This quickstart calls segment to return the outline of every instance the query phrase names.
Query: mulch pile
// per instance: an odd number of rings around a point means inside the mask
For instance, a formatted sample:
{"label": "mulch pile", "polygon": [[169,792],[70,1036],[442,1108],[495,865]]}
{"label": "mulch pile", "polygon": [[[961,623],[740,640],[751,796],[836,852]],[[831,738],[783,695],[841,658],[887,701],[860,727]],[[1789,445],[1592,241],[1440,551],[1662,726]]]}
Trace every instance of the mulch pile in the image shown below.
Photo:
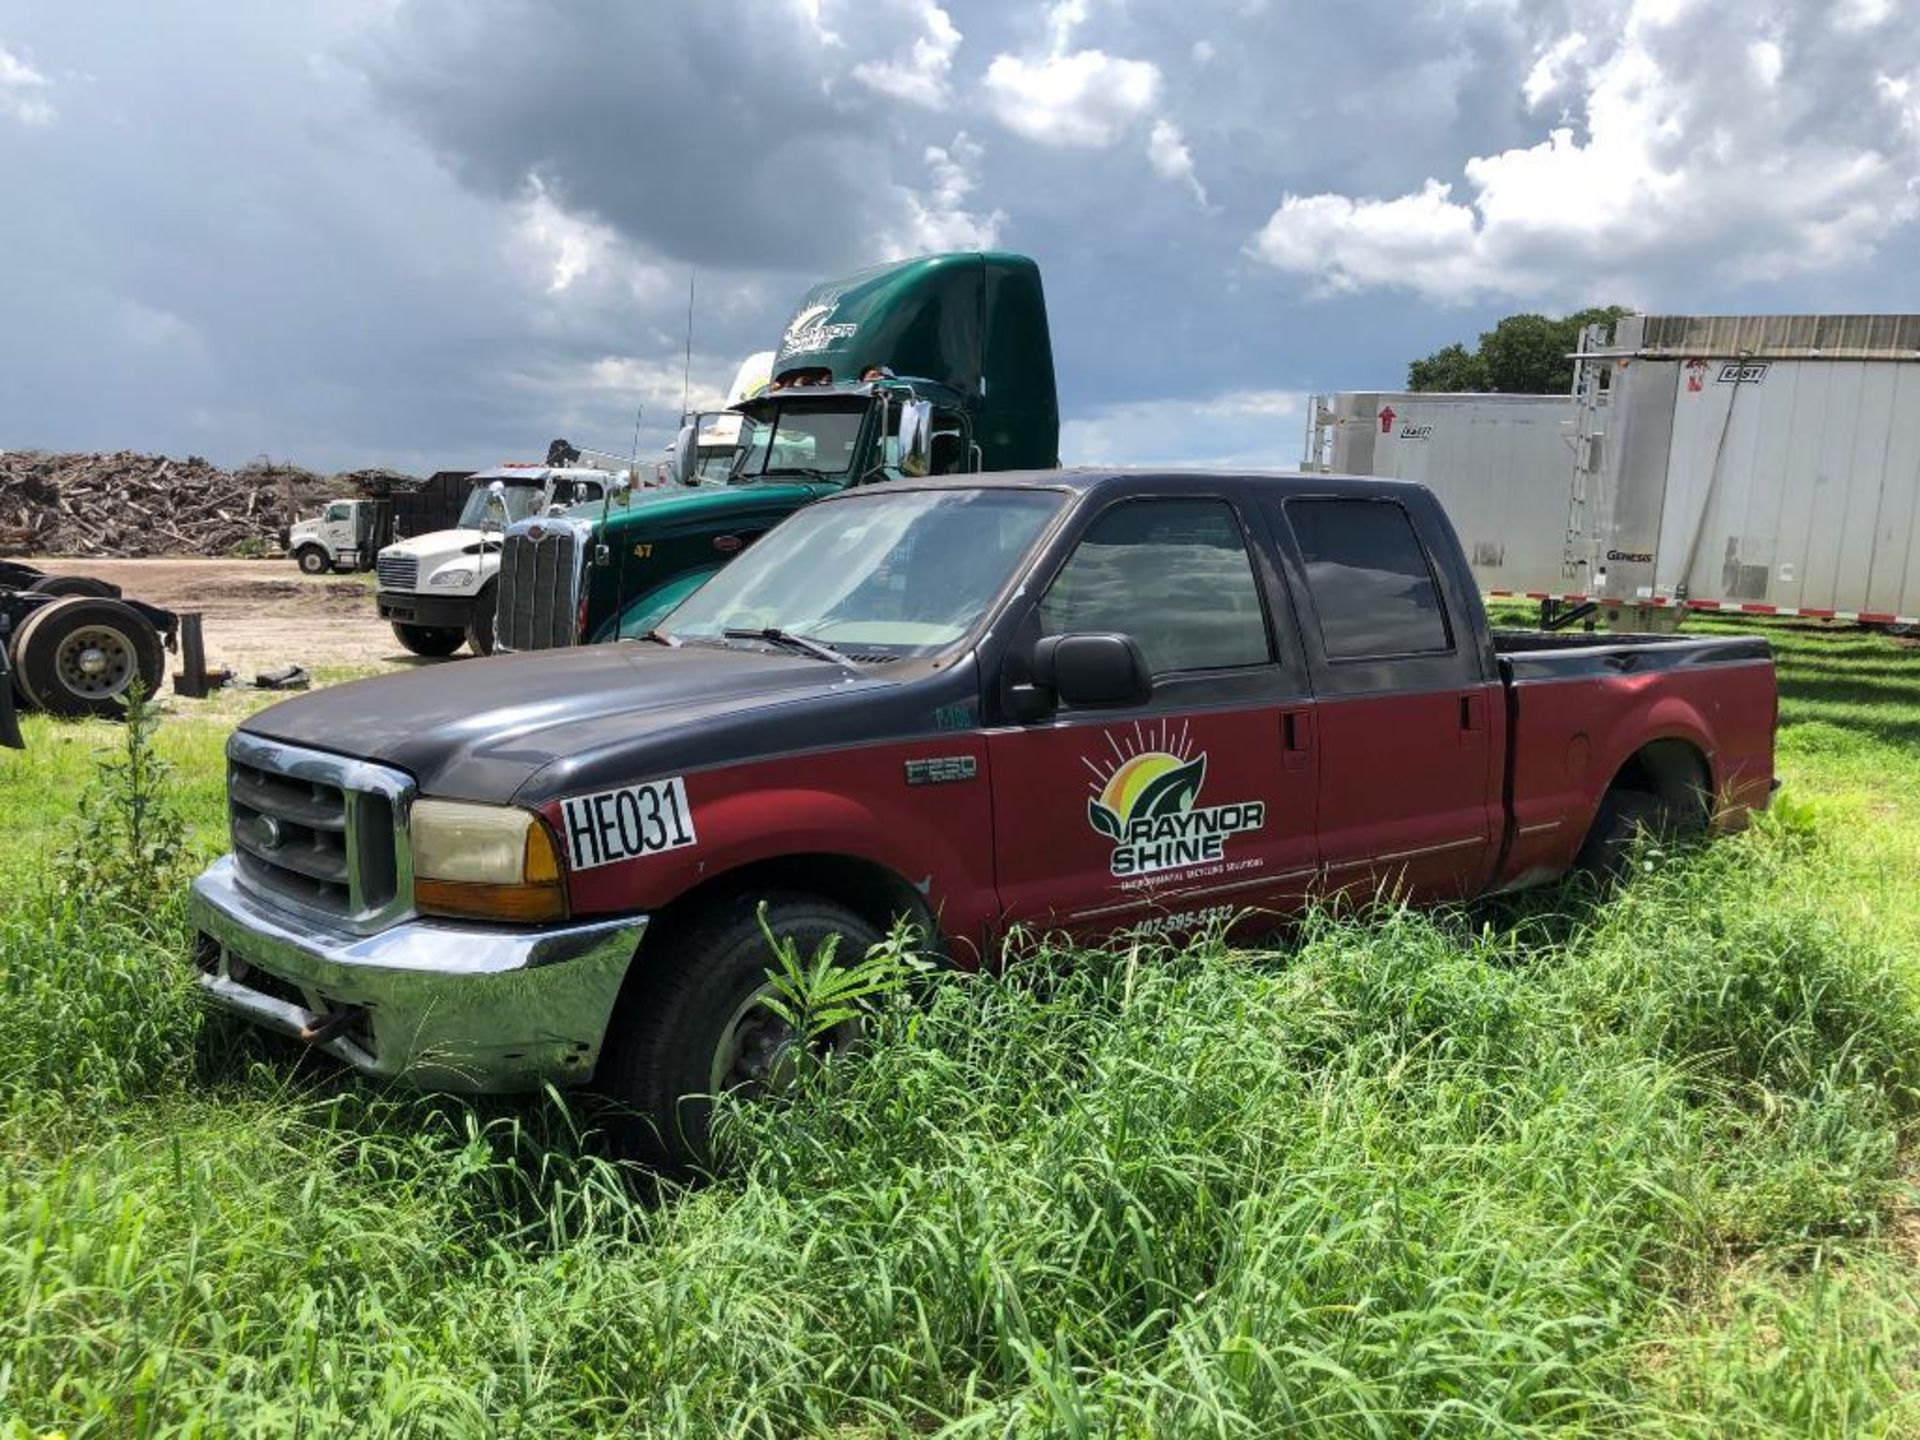
{"label": "mulch pile", "polygon": [[267,554],[280,548],[283,531],[293,520],[315,515],[329,499],[384,495],[419,485],[418,480],[391,470],[363,470],[326,477],[300,467],[259,460],[229,471],[195,455],[181,459],[130,452],[56,454],[0,451],[0,554],[117,557]]}

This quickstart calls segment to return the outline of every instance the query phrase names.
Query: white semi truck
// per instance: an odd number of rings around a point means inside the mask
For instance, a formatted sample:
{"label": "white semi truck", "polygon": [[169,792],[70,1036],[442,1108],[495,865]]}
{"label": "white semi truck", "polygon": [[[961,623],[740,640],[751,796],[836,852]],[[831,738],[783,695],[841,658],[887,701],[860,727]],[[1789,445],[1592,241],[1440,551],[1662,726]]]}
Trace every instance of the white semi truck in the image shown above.
{"label": "white semi truck", "polygon": [[496,582],[502,533],[509,524],[559,508],[598,502],[628,482],[626,472],[577,464],[578,452],[556,441],[553,464],[510,464],[473,474],[465,505],[453,527],[390,544],[379,551],[376,562],[378,614],[389,622],[401,644],[417,655],[449,656],[465,644],[478,656],[493,651]]}

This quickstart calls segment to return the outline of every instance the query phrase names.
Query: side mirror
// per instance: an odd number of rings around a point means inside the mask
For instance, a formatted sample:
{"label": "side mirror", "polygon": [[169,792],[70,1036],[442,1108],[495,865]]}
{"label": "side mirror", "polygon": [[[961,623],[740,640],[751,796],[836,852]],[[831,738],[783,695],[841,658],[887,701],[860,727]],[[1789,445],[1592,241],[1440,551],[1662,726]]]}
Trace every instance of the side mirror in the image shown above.
{"label": "side mirror", "polygon": [[904,476],[916,477],[928,475],[931,467],[932,405],[927,401],[909,401],[902,404],[898,429],[898,468]]}
{"label": "side mirror", "polygon": [[698,477],[696,469],[698,426],[697,421],[682,426],[675,439],[669,463],[673,479],[683,485],[697,485]]}
{"label": "side mirror", "polygon": [[1044,637],[1035,645],[1030,666],[1035,684],[1051,692],[1060,701],[1076,708],[1092,708],[1145,703],[1152,695],[1152,680],[1146,661],[1137,643],[1128,635],[1105,633],[1086,633]]}

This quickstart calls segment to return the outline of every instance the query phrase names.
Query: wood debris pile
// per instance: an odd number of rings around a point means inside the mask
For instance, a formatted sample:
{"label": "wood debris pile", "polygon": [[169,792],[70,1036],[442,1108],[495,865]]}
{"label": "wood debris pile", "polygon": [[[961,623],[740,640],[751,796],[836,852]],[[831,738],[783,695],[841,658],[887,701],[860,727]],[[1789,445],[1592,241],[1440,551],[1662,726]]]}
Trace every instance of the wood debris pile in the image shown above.
{"label": "wood debris pile", "polygon": [[132,452],[54,454],[0,451],[0,553],[111,557],[261,554],[279,550],[285,529],[293,520],[315,515],[329,499],[384,494],[417,482],[391,471],[362,471],[329,478],[296,466],[260,460],[229,471],[195,455],[181,460]]}

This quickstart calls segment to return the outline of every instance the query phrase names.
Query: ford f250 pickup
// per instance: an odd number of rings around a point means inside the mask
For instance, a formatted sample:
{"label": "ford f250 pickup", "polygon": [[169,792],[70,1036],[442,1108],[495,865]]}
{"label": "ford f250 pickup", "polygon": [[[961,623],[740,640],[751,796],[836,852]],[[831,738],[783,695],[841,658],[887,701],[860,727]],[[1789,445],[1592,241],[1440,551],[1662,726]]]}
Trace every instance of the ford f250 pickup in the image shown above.
{"label": "ford f250 pickup", "polygon": [[245,721],[228,747],[232,850],[193,883],[199,984],[214,1001],[373,1074],[486,1091],[593,1081],[651,1123],[636,1148],[666,1160],[701,1152],[713,1093],[778,1074],[794,1040],[767,1006],[769,954],[756,913],[807,953],[831,934],[857,952],[903,915],[953,964],[991,964],[1011,926],[1092,939],[1130,929],[1191,932],[1220,919],[1284,915],[1320,896],[1384,891],[1428,903],[1526,886],[1617,854],[1641,825],[1677,831],[1736,828],[1772,791],[1776,680],[1765,640],[1499,634],[1490,629],[1459,543],[1430,492],[1401,482],[1332,477],[1050,471],[895,482],[825,499],[789,518],[687,600],[644,640],[507,657],[485,667],[381,677],[292,699]]}

